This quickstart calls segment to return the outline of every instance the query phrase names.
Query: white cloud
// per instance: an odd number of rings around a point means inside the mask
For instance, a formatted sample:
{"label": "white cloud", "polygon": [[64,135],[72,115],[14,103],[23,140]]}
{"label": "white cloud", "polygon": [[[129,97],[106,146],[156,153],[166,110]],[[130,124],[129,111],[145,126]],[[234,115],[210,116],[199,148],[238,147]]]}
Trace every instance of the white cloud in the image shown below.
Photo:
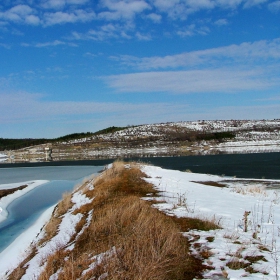
{"label": "white cloud", "polygon": [[82,22],[88,22],[96,18],[96,16],[95,12],[91,11],[85,11],[80,9],[72,12],[60,12],[62,11],[52,13],[48,13],[44,14],[44,25],[48,26],[52,25],[69,23]]}
{"label": "white cloud", "polygon": [[199,35],[207,35],[210,31],[210,29],[206,26],[197,27],[195,24],[191,24],[183,29],[177,31],[177,34],[181,37],[188,37],[193,36],[198,34]]}
{"label": "white cloud", "polygon": [[139,32],[136,32],[136,38],[140,41],[147,41],[151,40],[151,36],[149,35],[144,35]]}
{"label": "white cloud", "polygon": [[223,26],[228,24],[228,20],[226,19],[220,19],[214,22],[214,24],[218,26]]}
{"label": "white cloud", "polygon": [[48,101],[44,100],[45,95],[39,94],[32,94],[24,92],[17,92],[19,93],[0,94],[1,101],[0,106],[1,115],[0,116],[0,124],[18,122],[24,123],[27,122],[35,122],[45,120],[49,121],[54,119],[59,124],[63,116],[72,116],[70,120],[84,118],[85,123],[90,118],[96,117],[108,121],[112,121],[112,115],[113,113],[115,122],[117,118],[119,123],[124,123],[127,125],[127,120],[133,120],[133,124],[145,122],[149,120],[158,118],[158,116],[167,116],[165,120],[170,120],[170,116],[175,113],[179,114],[185,112],[189,104],[155,103],[143,103],[139,104],[111,102],[77,101]]}
{"label": "white cloud", "polygon": [[38,16],[33,15],[29,15],[25,18],[25,22],[28,24],[34,25],[38,25],[40,24],[40,20]]}
{"label": "white cloud", "polygon": [[[211,11],[215,9],[236,9],[239,7],[249,8],[262,5],[269,0],[171,0],[100,0],[96,1],[82,0],[45,0],[38,4],[34,1],[16,1],[16,3],[26,3],[24,4],[19,4],[5,11],[0,11],[0,19],[4,22],[14,22],[19,24],[42,25],[47,26],[70,23],[83,22],[88,22],[94,20],[104,20],[108,22],[120,20],[127,22],[134,22],[135,17],[139,15],[141,19],[150,20],[155,23],[160,23],[165,14],[172,20],[185,20],[191,14],[201,11]],[[178,31],[179,36],[191,36],[194,34],[206,34],[210,31],[206,27],[202,27],[195,30],[185,29]],[[274,11],[279,9],[279,0],[268,5],[269,9]],[[220,19],[214,23],[218,25],[223,25],[227,24],[226,19]]]}
{"label": "white cloud", "polygon": [[159,11],[164,12],[171,18],[176,19],[186,19],[188,15],[197,12],[201,10],[211,10],[215,8],[216,7],[222,7],[222,8],[229,5],[228,0],[222,1],[224,0],[172,0],[174,1],[166,0],[155,0],[153,4]]}
{"label": "white cloud", "polygon": [[[72,32],[71,36],[68,38],[71,40],[89,40],[102,41],[107,40],[112,38],[125,39],[131,39],[132,37],[131,33],[134,29],[134,25],[117,23],[107,23],[107,24],[99,26],[95,29],[91,29],[87,32],[86,33]],[[145,40],[149,39],[148,35],[137,34],[137,32],[136,31],[135,35],[138,40],[143,39],[141,40],[147,39]]]}
{"label": "white cloud", "polygon": [[63,45],[72,46],[70,47],[75,47],[78,45],[71,43],[58,40],[53,40],[55,41],[51,41],[42,43],[35,43],[31,44],[27,43],[21,43],[21,46],[26,47],[33,47],[40,48],[49,47],[53,47]]}
{"label": "white cloud", "polygon": [[273,12],[277,12],[280,11],[280,1],[275,1],[271,3],[268,5],[269,10]]}
{"label": "white cloud", "polygon": [[202,65],[220,66],[222,61],[223,65],[228,64],[232,65],[237,64],[244,64],[266,62],[266,60],[272,60],[270,65],[274,65],[280,58],[280,38],[275,39],[270,41],[264,40],[251,43],[249,42],[245,42],[239,45],[232,45],[210,49],[188,52],[175,55],[170,55],[162,57],[147,57],[141,58],[130,56],[123,56],[119,57],[120,61],[127,65],[136,67],[140,69],[150,69],[186,67],[190,67]]}
{"label": "white cloud", "polygon": [[15,6],[4,12],[0,12],[0,19],[7,21],[19,23],[24,23],[33,25],[37,25],[40,21],[40,19],[35,15],[36,13],[36,11],[27,5],[21,5],[23,4]]}
{"label": "white cloud", "polygon": [[160,23],[162,19],[162,16],[158,14],[154,13],[150,13],[152,14],[149,14],[145,17],[151,20],[156,23]]}
{"label": "white cloud", "polygon": [[244,8],[250,8],[255,6],[259,6],[269,0],[172,0],[174,1],[168,0],[155,0],[151,1],[156,9],[167,14],[170,18],[177,19],[185,19],[191,14],[198,12],[202,10],[206,10],[210,11],[216,8],[227,9],[236,9],[240,6],[243,5]]}
{"label": "white cloud", "polygon": [[166,92],[175,94],[179,93],[184,94],[193,93],[234,92],[238,92],[248,90],[260,90],[267,89],[280,84],[280,78],[274,80],[267,76],[267,69],[263,70],[259,69],[255,70],[222,69],[193,70],[187,71],[150,72],[130,74],[116,75],[103,78],[110,87],[120,92]]}
{"label": "white cloud", "polygon": [[256,6],[258,6],[268,1],[269,0],[247,0],[246,2],[245,0],[244,7],[245,8],[250,8]]}
{"label": "white cloud", "polygon": [[10,46],[9,45],[4,43],[0,43],[0,47],[7,48],[5,49],[10,49]]}
{"label": "white cloud", "polygon": [[61,45],[65,45],[65,42],[58,40],[56,40],[51,42],[39,43],[35,44],[35,47],[41,48],[42,47],[56,46]]}
{"label": "white cloud", "polygon": [[82,5],[88,2],[90,0],[46,0],[42,5],[43,8],[50,9],[61,9],[65,7],[67,5]]}
{"label": "white cloud", "polygon": [[140,0],[124,0],[120,1],[112,0],[102,0],[101,2],[103,7],[108,9],[110,11],[106,11],[99,13],[99,17],[103,19],[110,20],[128,19],[132,19],[138,14],[142,13],[144,10],[151,9],[150,5],[145,2],[146,1]]}

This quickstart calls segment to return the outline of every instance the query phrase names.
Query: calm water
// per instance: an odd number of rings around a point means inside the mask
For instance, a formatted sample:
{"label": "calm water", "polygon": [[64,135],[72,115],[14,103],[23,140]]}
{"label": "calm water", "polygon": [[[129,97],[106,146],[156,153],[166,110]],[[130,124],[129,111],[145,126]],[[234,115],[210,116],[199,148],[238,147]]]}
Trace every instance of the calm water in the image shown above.
{"label": "calm water", "polygon": [[[63,192],[72,190],[75,184],[84,177],[97,172],[102,169],[101,165],[105,165],[115,160],[109,160],[85,161],[40,163],[18,164],[0,164],[0,184],[27,181],[41,179],[51,180],[53,181],[41,186],[13,202],[8,209],[10,214],[8,219],[0,224],[0,251],[2,250],[23,231],[30,226],[43,211],[60,200]],[[150,163],[164,168],[184,171],[189,168],[192,172],[231,176],[236,176],[240,178],[254,178],[259,179],[263,178],[270,179],[280,179],[280,153],[265,153],[261,154],[245,154],[196,156],[170,157],[130,158],[125,160],[129,161],[133,160]],[[58,166],[60,165],[69,165],[67,166]]]}
{"label": "calm water", "polygon": [[144,162],[149,162],[157,166],[160,166],[164,168],[184,171],[189,168],[193,172],[219,175],[234,176],[241,178],[254,178],[259,179],[263,178],[268,179],[280,179],[280,153],[261,153],[257,154],[233,154],[198,156],[171,157],[153,158],[141,158],[140,160]]}
{"label": "calm water", "polygon": [[70,166],[66,167],[44,167],[0,169],[0,184],[26,181],[40,179],[51,180],[51,181],[36,188],[12,202],[7,208],[9,215],[7,219],[0,223],[0,252],[4,249],[18,236],[29,227],[30,227],[43,211],[58,202],[61,198],[64,192],[73,190],[74,186],[80,182],[86,177],[103,169],[103,167],[85,166]]}
{"label": "calm water", "polygon": [[[260,153],[256,154],[232,154],[216,155],[194,156],[172,157],[152,157],[130,158],[124,160],[133,160],[151,163],[164,168],[184,171],[184,170],[189,169],[193,172],[211,174],[231,176],[236,176],[240,178],[255,178],[280,179],[280,153]],[[103,166],[114,161],[114,159],[108,159],[104,160],[92,160],[74,161],[42,163],[11,164],[0,164],[0,179],[2,175],[1,170],[3,168],[14,166],[26,166],[35,167],[40,165],[43,166],[53,165],[57,166],[62,165],[88,165]]]}

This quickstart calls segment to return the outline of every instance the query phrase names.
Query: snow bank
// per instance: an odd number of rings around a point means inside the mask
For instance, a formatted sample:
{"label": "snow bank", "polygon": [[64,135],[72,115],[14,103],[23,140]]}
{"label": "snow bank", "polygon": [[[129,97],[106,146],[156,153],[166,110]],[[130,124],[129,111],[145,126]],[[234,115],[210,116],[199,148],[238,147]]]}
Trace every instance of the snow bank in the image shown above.
{"label": "snow bank", "polygon": [[3,162],[7,160],[7,156],[5,154],[1,154],[0,152],[0,162]]}
{"label": "snow bank", "polygon": [[[211,175],[190,173],[164,169],[152,166],[143,166],[142,170],[149,176],[146,180],[154,185],[160,192],[159,201],[165,200],[167,203],[160,203],[153,206],[171,215],[182,217],[196,217],[204,219],[214,219],[224,228],[220,230],[213,230],[209,232],[199,231],[193,231],[183,234],[191,241],[193,254],[197,254],[202,251],[209,252],[209,258],[205,260],[205,265],[212,266],[212,270],[206,271],[204,276],[209,279],[224,279],[221,275],[228,275],[228,279],[262,279],[278,279],[280,268],[279,260],[280,254],[280,196],[279,189],[273,190],[265,189],[260,190],[255,186],[268,183],[272,180],[251,180],[242,180],[229,177],[225,178]],[[250,266],[255,270],[254,273],[245,270],[248,260],[257,256],[262,258]],[[202,182],[217,182],[228,185],[223,188],[206,185]],[[246,224],[244,217],[245,211],[250,211]],[[234,269],[233,264],[244,265],[238,269]],[[275,180],[275,184],[280,186],[280,180]],[[246,233],[244,227],[249,227]]]}
{"label": "snow bank", "polygon": [[74,204],[71,209],[69,209],[67,213],[63,215],[63,217],[59,227],[58,233],[50,240],[42,245],[37,247],[37,253],[28,263],[28,267],[25,273],[21,279],[24,280],[37,279],[43,270],[45,262],[49,256],[53,253],[59,248],[66,247],[75,233],[75,228],[83,216],[83,214],[79,213],[75,215],[73,213],[74,211],[83,205],[89,203],[91,200],[86,197],[83,193],[79,191],[74,193],[71,200]]}
{"label": "snow bank", "polygon": [[44,184],[48,182],[47,180],[37,180],[33,181],[30,181],[17,183],[9,184],[1,184],[0,186],[0,190],[3,189],[9,189],[16,188],[23,185],[29,185],[25,188],[17,191],[12,194],[6,196],[0,199],[0,208],[2,208],[2,213],[0,213],[0,222],[1,222],[7,218],[8,214],[7,210],[6,209],[9,204],[17,198],[25,194],[40,185]]}
{"label": "snow bank", "polygon": [[0,279],[5,279],[5,272],[12,269],[16,267],[28,253],[28,249],[33,241],[36,237],[45,223],[49,220],[51,216],[54,209],[55,205],[46,210],[36,221],[35,223],[19,236],[3,251],[0,254],[0,260],[6,260],[0,262]]}

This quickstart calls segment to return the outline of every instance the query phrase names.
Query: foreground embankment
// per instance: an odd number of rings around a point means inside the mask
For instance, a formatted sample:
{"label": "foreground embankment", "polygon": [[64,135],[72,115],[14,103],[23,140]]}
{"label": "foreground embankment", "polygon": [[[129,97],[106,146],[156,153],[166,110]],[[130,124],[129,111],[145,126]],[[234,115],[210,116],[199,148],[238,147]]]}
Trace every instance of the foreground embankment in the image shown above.
{"label": "foreground embankment", "polygon": [[240,279],[244,277],[248,279],[274,279],[278,277],[279,239],[280,210],[278,190],[269,189],[270,184],[280,183],[275,180],[252,180],[168,170],[153,166],[133,163],[116,162],[97,177],[86,181],[72,193],[65,194],[62,201],[55,208],[52,217],[24,255],[20,264],[6,275],[7,279],[159,279]]}

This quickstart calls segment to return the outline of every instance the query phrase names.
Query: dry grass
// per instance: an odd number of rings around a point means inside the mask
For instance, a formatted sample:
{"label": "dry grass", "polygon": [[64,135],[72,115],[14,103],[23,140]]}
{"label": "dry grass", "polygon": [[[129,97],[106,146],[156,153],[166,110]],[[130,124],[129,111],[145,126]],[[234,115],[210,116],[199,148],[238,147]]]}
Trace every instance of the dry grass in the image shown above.
{"label": "dry grass", "polygon": [[[76,228],[76,235],[72,237],[71,242],[75,240],[75,246],[71,251],[66,248],[60,248],[52,255],[47,258],[44,271],[40,276],[40,280],[48,279],[56,272],[59,280],[80,279],[158,279],[193,279],[201,276],[201,272],[205,268],[200,260],[196,259],[190,254],[188,241],[180,232],[190,229],[209,229],[218,228],[214,221],[202,221],[198,219],[177,218],[168,216],[156,209],[151,207],[150,202],[140,199],[148,194],[157,195],[152,185],[141,178],[147,176],[141,171],[136,163],[123,164],[125,163],[118,161],[113,164],[113,167],[105,171],[95,179],[93,190],[85,187],[79,188],[89,198],[94,198],[92,202],[84,205],[73,213],[81,213],[85,215]],[[45,228],[48,237],[54,236],[57,230],[58,222],[60,218],[72,205],[70,194],[66,194],[55,210],[52,220]],[[90,224],[86,226],[86,219],[93,208],[93,213]],[[204,252],[210,256],[210,252]],[[98,260],[93,256],[99,256]],[[11,279],[21,279],[16,277]]]}
{"label": "dry grass", "polygon": [[205,185],[212,186],[221,188],[228,187],[226,186],[228,185],[224,184],[218,182],[212,181],[194,181],[192,182]]}
{"label": "dry grass", "polygon": [[256,195],[260,195],[267,196],[267,192],[266,192],[264,187],[254,186],[237,186],[235,187],[234,187],[233,191],[240,194],[245,195],[249,194]]}
{"label": "dry grass", "polygon": [[60,217],[66,213],[72,206],[73,204],[71,200],[72,198],[72,193],[66,192],[65,194],[64,192],[62,199],[58,204],[55,211],[55,216]]}
{"label": "dry grass", "polygon": [[3,196],[4,197],[13,193],[19,190],[21,190],[29,186],[27,185],[23,185],[21,186],[16,188],[8,189],[4,189],[0,190],[0,200]]}
{"label": "dry grass", "polygon": [[35,255],[36,254],[36,250],[35,246],[32,246],[29,251],[29,253],[25,258],[18,266],[17,268],[13,270],[11,274],[9,274],[9,279],[13,280],[14,279],[21,279],[21,278],[25,273],[27,268],[26,263],[32,259]]}
{"label": "dry grass", "polygon": [[220,229],[219,221],[218,221],[215,217],[215,216],[210,219],[195,218],[185,217],[179,217],[181,218],[176,217],[172,217],[172,218],[176,223],[180,229],[181,231],[186,232],[192,229],[207,231],[211,230]]}
{"label": "dry grass", "polygon": [[51,218],[48,222],[44,227],[44,231],[45,233],[43,238],[39,241],[38,245],[40,245],[49,240],[56,235],[60,222],[61,224],[62,217],[72,206],[73,204],[71,200],[73,194],[69,192],[65,192],[67,193],[64,193],[62,199],[55,208],[52,214]]}

